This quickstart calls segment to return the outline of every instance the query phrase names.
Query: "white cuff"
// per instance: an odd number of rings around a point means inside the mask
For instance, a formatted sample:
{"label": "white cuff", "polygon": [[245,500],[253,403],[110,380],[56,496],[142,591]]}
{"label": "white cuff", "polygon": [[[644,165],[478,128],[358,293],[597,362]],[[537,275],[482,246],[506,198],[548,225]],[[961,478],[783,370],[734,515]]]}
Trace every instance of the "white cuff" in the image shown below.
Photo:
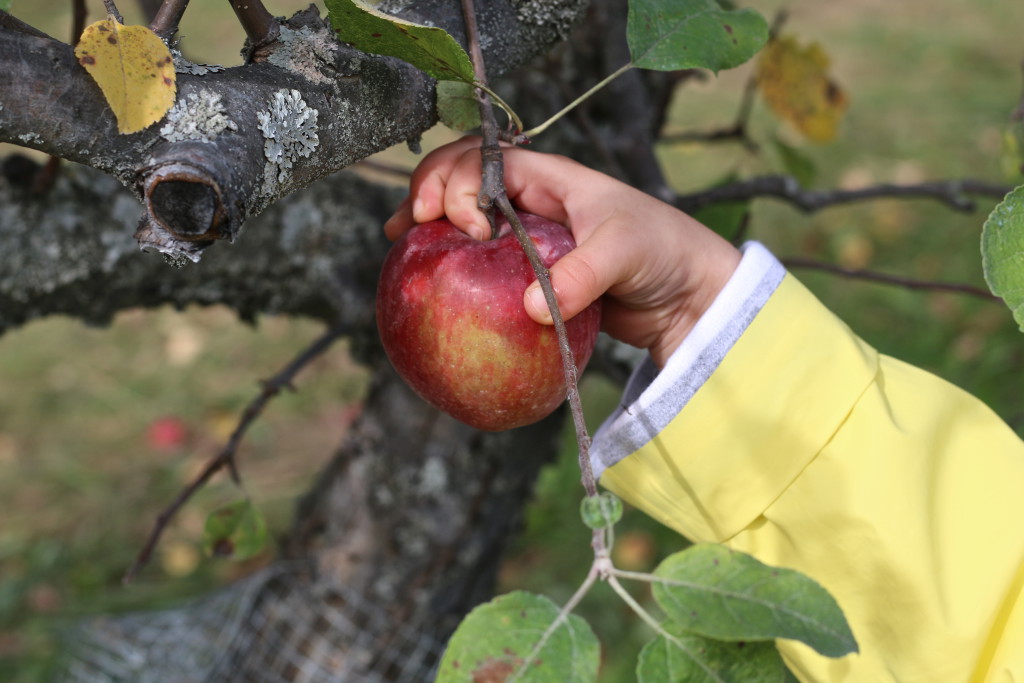
{"label": "white cuff", "polygon": [[660,371],[649,357],[635,369],[627,385],[620,405],[596,432],[590,451],[591,465],[596,480],[607,469],[640,448],[667,426],[711,375],[773,293],[785,275],[785,269],[764,246],[756,242],[749,242],[742,247],[743,257],[737,269],[711,305]]}

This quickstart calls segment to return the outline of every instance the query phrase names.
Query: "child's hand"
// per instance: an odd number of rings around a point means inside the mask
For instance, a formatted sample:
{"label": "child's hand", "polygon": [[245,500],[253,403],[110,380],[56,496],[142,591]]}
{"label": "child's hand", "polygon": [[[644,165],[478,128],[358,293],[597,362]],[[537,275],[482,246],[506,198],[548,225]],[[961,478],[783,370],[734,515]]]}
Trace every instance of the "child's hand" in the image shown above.
{"label": "child's hand", "polygon": [[[569,319],[605,293],[602,328],[616,339],[648,350],[661,368],[716,296],[739,264],[740,254],[728,242],[679,210],[623,183],[566,158],[513,148],[504,148],[505,182],[509,198],[518,209],[565,224],[572,230],[578,247],[551,267],[552,282],[563,318]],[[388,238],[395,239],[413,225],[447,216],[458,228],[481,240],[491,233],[486,219],[476,207],[481,181],[480,138],[465,138],[433,151],[422,160],[411,178],[410,195],[384,227]],[[525,292],[524,305],[529,315],[540,323],[551,324],[551,318],[538,283],[534,282]]]}

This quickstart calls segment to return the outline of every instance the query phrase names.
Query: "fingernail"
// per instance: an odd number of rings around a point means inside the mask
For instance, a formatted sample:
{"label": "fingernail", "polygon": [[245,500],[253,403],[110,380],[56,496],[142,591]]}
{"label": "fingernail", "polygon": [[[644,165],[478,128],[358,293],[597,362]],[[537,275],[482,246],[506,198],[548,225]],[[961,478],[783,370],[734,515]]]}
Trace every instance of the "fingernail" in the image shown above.
{"label": "fingernail", "polygon": [[525,295],[528,307],[533,309],[534,319],[544,323],[551,323],[552,321],[550,312],[543,292],[538,282],[535,282],[527,288]]}
{"label": "fingernail", "polygon": [[424,211],[425,207],[423,200],[418,198],[413,201],[412,210],[413,218],[418,222],[423,222],[420,218]]}
{"label": "fingernail", "polygon": [[467,226],[467,233],[474,239],[482,241],[488,239],[491,231],[490,227],[486,223],[478,221],[474,221]]}
{"label": "fingernail", "polygon": [[407,206],[409,202],[409,198],[407,197],[400,202],[392,216],[388,218],[384,225],[386,225],[397,219],[399,216]]}

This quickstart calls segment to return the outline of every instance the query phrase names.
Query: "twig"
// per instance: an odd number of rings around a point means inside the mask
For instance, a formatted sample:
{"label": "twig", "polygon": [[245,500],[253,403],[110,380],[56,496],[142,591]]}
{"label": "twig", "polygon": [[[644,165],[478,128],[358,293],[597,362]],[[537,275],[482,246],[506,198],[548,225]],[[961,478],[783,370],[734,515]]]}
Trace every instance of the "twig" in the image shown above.
{"label": "twig", "polygon": [[231,6],[245,31],[250,43],[250,48],[256,48],[274,39],[278,33],[278,23],[275,17],[266,9],[261,0],[229,0]]}
{"label": "twig", "polygon": [[853,279],[864,280],[916,290],[942,291],[963,294],[991,301],[1002,302],[1001,298],[994,295],[987,289],[968,284],[941,282],[921,280],[869,270],[846,268],[835,264],[802,257],[791,257],[779,259],[788,268],[799,268],[816,270],[830,273]]}
{"label": "twig", "polygon": [[152,22],[164,0],[137,0],[137,4],[142,12],[144,19],[148,22]]}
{"label": "twig", "polygon": [[124,22],[123,17],[120,13],[117,8],[114,0],[103,0],[104,5],[108,15],[116,19],[118,23],[123,24]]}
{"label": "twig", "polygon": [[157,11],[151,22],[150,27],[155,33],[165,40],[169,40],[177,31],[182,17],[187,7],[189,0],[164,0]]}
{"label": "twig", "polygon": [[660,142],[670,144],[692,142],[710,143],[739,141],[746,147],[752,151],[756,151],[759,147],[747,136],[745,126],[735,123],[726,127],[705,131],[684,131],[665,135],[660,138]]}
{"label": "twig", "polygon": [[[560,312],[550,278],[550,273],[541,260],[534,244],[527,234],[508,198],[503,179],[503,164],[495,115],[486,93],[478,87],[477,94],[481,117],[483,138],[481,148],[483,180],[477,204],[487,214],[492,226],[492,236],[497,234],[496,222],[493,218],[493,207],[500,209],[511,226],[533,269],[546,300],[557,335],[570,408],[577,437],[579,466],[581,470],[581,481],[588,497],[597,496],[597,489],[591,466],[589,453],[590,439],[585,422],[578,387],[578,376],[564,321]],[[486,75],[475,19],[474,0],[461,0],[475,75],[478,81],[485,84]],[[592,533],[592,544],[596,558],[608,554],[604,535],[599,528]]]}
{"label": "twig", "polygon": [[[505,194],[503,167],[503,158],[499,142],[499,131],[489,96],[484,90],[477,88],[476,93],[481,116],[481,130],[483,141],[481,146],[482,168],[482,181],[478,199],[478,206],[487,218],[490,225],[492,239],[498,236],[498,226],[495,216],[495,201],[497,197]],[[476,82],[487,85],[486,73],[476,20],[474,4],[473,0],[462,0],[462,7],[470,53],[474,69]]]}
{"label": "twig", "polygon": [[331,347],[335,341],[349,332],[349,326],[338,325],[328,330],[297,356],[274,377],[261,382],[262,390],[244,410],[235,429],[221,451],[208,461],[202,470],[193,480],[158,516],[151,533],[136,559],[123,578],[123,583],[129,584],[148,562],[163,532],[181,507],[220,470],[226,467],[237,484],[240,480],[236,465],[236,453],[242,439],[249,428],[262,413],[268,403],[284,389],[294,390],[293,381],[296,375],[314,359]]}
{"label": "twig", "polygon": [[[755,67],[747,77],[736,118],[732,125],[706,132],[689,131],[663,136],[661,141],[670,143],[691,142],[704,142],[709,143],[731,141],[735,140],[741,142],[746,149],[755,153],[759,150],[759,146],[748,134],[749,121],[753,110],[758,84],[758,74]],[[783,9],[776,13],[769,31],[769,40],[776,39],[788,17],[788,13]]]}
{"label": "twig", "polygon": [[813,212],[837,205],[870,199],[889,198],[921,198],[939,201],[958,211],[971,212],[976,209],[975,203],[967,195],[976,195],[1002,199],[1012,188],[1007,185],[972,179],[933,181],[912,185],[883,184],[852,190],[835,189],[825,190],[806,190],[793,176],[777,175],[768,175],[713,188],[706,191],[678,196],[676,206],[682,210],[691,213],[707,205],[724,202],[748,200],[759,197],[772,197],[788,201],[803,212]]}
{"label": "twig", "polygon": [[73,10],[73,17],[71,35],[71,44],[76,44],[84,30],[87,17],[87,9],[85,0],[73,0],[72,4]]}

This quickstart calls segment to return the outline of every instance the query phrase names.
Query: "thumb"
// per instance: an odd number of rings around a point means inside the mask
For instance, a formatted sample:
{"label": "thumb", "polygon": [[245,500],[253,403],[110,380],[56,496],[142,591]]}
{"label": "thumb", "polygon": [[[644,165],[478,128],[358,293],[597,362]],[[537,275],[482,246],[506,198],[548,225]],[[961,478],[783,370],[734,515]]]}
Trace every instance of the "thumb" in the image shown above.
{"label": "thumb", "polygon": [[[593,239],[578,247],[554,264],[550,269],[552,286],[555,293],[559,309],[564,320],[569,320],[606,292],[622,275],[621,268],[622,260],[617,267],[614,260],[608,258],[608,250],[603,251],[597,243],[600,239]],[[527,289],[524,295],[524,306],[529,316],[537,322],[543,324],[552,324],[552,317],[539,282],[535,280]]]}

